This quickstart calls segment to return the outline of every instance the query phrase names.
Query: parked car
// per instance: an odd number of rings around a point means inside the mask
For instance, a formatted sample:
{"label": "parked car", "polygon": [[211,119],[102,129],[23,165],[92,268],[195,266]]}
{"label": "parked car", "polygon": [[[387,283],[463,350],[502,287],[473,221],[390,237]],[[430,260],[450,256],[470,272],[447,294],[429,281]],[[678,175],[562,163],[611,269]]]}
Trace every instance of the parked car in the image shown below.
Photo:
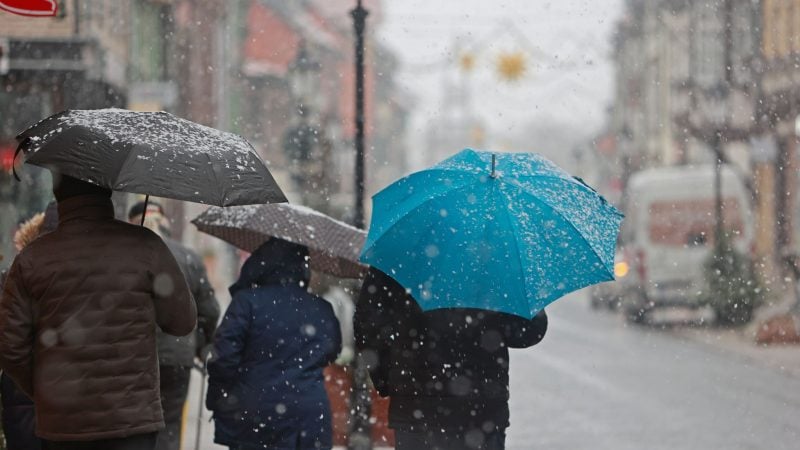
{"label": "parked car", "polygon": [[[715,210],[714,167],[710,165],[651,169],[638,172],[631,176],[626,191],[625,219],[620,236],[622,258],[630,263],[631,273],[619,281],[624,292],[623,308],[630,321],[644,321],[650,312],[665,307],[695,308],[702,306],[701,297],[705,284],[704,263],[711,253],[716,222]],[[749,198],[741,180],[729,167],[723,167],[722,173],[723,224],[737,250],[748,255],[753,239],[753,230]]]}

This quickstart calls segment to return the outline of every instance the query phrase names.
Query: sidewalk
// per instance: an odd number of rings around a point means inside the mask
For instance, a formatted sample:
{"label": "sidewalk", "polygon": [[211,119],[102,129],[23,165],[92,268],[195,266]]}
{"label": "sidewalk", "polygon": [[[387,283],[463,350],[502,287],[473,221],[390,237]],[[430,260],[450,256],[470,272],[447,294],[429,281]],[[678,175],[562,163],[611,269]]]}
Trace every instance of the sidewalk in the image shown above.
{"label": "sidewalk", "polygon": [[[192,370],[189,391],[187,398],[187,407],[184,419],[184,426],[181,450],[227,450],[227,447],[218,445],[213,443],[213,436],[214,424],[210,420],[211,412],[203,408],[203,415],[200,433],[199,446],[195,446],[197,435],[198,416],[200,405],[200,394],[201,378],[200,373],[196,370]],[[384,447],[376,446],[374,450],[390,450],[390,447]],[[334,450],[345,450],[344,447],[334,447]]]}
{"label": "sidewalk", "polygon": [[670,330],[674,335],[701,343],[729,353],[735,354],[754,363],[773,368],[789,376],[800,378],[800,345],[774,345],[766,346],[756,344],[747,326],[742,329],[730,329],[698,326],[696,327],[677,327]]}

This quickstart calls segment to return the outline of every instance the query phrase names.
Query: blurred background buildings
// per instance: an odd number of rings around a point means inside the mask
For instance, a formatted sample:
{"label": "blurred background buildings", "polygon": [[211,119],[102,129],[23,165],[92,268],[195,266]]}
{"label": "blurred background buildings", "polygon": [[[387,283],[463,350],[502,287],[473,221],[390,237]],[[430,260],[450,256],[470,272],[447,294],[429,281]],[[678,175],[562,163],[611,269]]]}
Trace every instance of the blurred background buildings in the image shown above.
{"label": "blurred background buildings", "polygon": [[[60,0],[56,18],[25,18],[0,11],[0,211],[0,254],[8,256],[0,265],[9,265],[13,254],[11,239],[18,224],[43,208],[51,198],[49,174],[35,167],[17,165],[23,182],[14,182],[11,173],[16,145],[15,134],[42,118],[64,109],[116,107],[145,111],[165,110],[197,122],[243,135],[254,145],[292,201],[305,204],[347,221],[352,214],[354,182],[354,78],[352,10],[355,2],[340,0],[244,0],[208,1],[170,0]],[[396,90],[393,74],[398,64],[394,55],[374,38],[382,23],[382,10],[380,1],[366,1],[370,13],[367,26],[366,115],[368,194],[406,171],[404,132],[411,103]],[[165,200],[174,235],[205,249],[210,264],[230,271],[236,268],[223,244],[197,234],[187,223],[203,206]],[[116,194],[120,218],[133,197]]]}
{"label": "blurred background buildings", "polygon": [[800,201],[797,195],[797,175],[798,103],[800,67],[800,0],[723,0],[716,2],[699,2],[684,0],[627,0],[613,37],[613,62],[615,69],[614,100],[609,110],[606,128],[593,141],[581,162],[592,183],[611,199],[621,203],[628,177],[636,171],[648,168],[714,163],[717,147],[723,162],[731,165],[750,192],[756,231],[753,253],[763,261],[763,275],[773,277],[780,251],[798,244]]}

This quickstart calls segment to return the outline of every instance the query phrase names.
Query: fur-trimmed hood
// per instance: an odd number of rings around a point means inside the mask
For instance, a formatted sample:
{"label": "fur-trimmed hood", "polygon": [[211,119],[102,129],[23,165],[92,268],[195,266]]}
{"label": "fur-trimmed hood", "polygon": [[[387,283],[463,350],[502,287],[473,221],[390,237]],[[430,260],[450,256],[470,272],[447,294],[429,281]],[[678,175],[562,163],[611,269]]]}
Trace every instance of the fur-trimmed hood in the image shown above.
{"label": "fur-trimmed hood", "polygon": [[38,213],[20,225],[20,226],[14,235],[13,241],[16,249],[19,252],[36,239],[40,234],[41,227],[44,222],[44,213]]}
{"label": "fur-trimmed hood", "polygon": [[57,208],[55,202],[51,202],[48,206],[45,212],[36,214],[21,225],[15,234],[13,240],[17,252],[19,252],[41,235],[52,231],[56,228],[58,221],[58,217]]}

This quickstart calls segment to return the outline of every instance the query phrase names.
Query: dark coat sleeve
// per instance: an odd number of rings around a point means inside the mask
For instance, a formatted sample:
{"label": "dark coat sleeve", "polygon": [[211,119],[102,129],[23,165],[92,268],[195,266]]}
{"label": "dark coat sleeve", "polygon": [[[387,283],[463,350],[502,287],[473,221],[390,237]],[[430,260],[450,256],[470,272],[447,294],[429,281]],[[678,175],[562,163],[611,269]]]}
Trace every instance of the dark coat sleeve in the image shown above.
{"label": "dark coat sleeve", "polygon": [[161,330],[168,334],[176,336],[185,336],[194,331],[197,320],[197,310],[185,278],[171,251],[161,239],[154,236],[151,240],[152,251],[151,256],[152,265],[151,272],[153,287],[153,298],[156,315],[156,321]]}
{"label": "dark coat sleeve", "polygon": [[534,345],[540,342],[543,338],[547,330],[548,324],[547,314],[542,310],[530,320],[516,316],[504,315],[500,320],[500,328],[507,346],[513,348],[526,348]]}
{"label": "dark coat sleeve", "polygon": [[392,310],[394,297],[393,284],[389,277],[376,269],[372,268],[368,272],[363,283],[357,304],[354,319],[354,331],[356,348],[366,364],[373,384],[380,394],[384,396],[388,395],[388,371],[391,364],[391,338],[397,330],[397,318]]}
{"label": "dark coat sleeve", "polygon": [[208,363],[209,382],[219,383],[224,385],[232,383],[237,378],[237,371],[240,366],[246,340],[252,317],[250,302],[243,293],[237,293],[232,300],[219,327],[216,331],[212,356]]}
{"label": "dark coat sleeve", "polygon": [[326,323],[327,335],[323,339],[328,345],[326,356],[326,363],[329,364],[334,362],[340,353],[342,346],[342,337],[341,328],[332,306],[328,302],[323,299],[319,300],[324,303],[327,318],[325,320],[329,323]]}
{"label": "dark coat sleeve", "polygon": [[23,262],[18,258],[13,262],[3,286],[2,295],[0,299],[0,368],[17,383],[21,390],[28,396],[33,397],[32,368],[32,359],[34,339],[32,300],[25,285]]}
{"label": "dark coat sleeve", "polygon": [[192,252],[190,259],[190,267],[191,275],[195,282],[193,288],[193,293],[196,303],[198,314],[198,334],[196,344],[196,350],[198,354],[208,344],[212,342],[219,318],[220,314],[220,308],[213,289],[211,285],[205,268],[199,256]]}

